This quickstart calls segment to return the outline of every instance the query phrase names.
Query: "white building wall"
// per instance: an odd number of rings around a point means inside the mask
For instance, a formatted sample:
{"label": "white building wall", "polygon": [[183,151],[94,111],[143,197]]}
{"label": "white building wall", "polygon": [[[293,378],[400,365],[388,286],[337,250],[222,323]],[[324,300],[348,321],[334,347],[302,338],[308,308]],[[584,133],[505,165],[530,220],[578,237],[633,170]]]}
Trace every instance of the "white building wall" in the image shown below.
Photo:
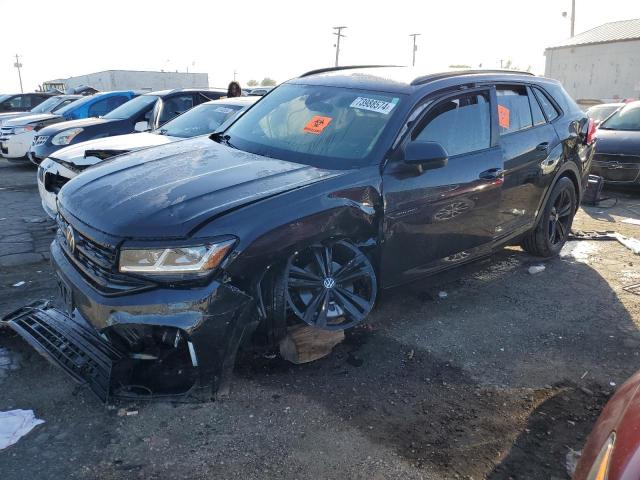
{"label": "white building wall", "polygon": [[208,88],[208,73],[162,72],[142,71],[112,70],[68,78],[64,81],[67,89],[84,85],[91,86],[101,91],[118,90],[144,90],[151,91],[178,88]]}
{"label": "white building wall", "polygon": [[575,99],[598,99],[602,100],[634,98],[640,98],[640,40],[547,49],[545,53],[546,57],[545,76],[560,80],[568,92]]}

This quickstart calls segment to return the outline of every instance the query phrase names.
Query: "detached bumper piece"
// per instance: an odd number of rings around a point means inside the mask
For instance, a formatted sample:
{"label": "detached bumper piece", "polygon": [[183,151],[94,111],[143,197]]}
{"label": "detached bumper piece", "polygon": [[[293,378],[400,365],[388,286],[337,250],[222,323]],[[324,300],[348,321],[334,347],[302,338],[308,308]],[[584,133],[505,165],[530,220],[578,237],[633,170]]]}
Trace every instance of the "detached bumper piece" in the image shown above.
{"label": "detached bumper piece", "polygon": [[104,339],[91,327],[76,320],[45,302],[41,302],[20,308],[4,317],[1,321],[17,333],[49,361],[61,368],[81,384],[87,384],[96,395],[104,402],[109,401],[112,366],[123,358],[123,354]]}

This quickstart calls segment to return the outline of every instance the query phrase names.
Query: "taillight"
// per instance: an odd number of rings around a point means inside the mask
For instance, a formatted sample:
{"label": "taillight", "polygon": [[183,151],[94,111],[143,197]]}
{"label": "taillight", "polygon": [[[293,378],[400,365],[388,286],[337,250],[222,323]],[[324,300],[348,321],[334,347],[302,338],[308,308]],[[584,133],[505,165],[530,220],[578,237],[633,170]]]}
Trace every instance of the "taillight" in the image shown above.
{"label": "taillight", "polygon": [[597,126],[595,121],[593,119],[589,119],[589,121],[586,139],[586,144],[588,145],[592,144],[595,139],[595,134],[597,130]]}

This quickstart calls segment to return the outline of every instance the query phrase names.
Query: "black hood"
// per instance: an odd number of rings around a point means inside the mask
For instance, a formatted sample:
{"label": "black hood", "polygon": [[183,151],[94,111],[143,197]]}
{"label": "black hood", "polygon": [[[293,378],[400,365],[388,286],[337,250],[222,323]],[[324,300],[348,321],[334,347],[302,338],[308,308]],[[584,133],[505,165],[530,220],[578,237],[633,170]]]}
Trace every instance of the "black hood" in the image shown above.
{"label": "black hood", "polygon": [[605,154],[634,155],[640,156],[640,131],[608,130],[600,128],[597,132],[597,140],[596,153]]}
{"label": "black hood", "polygon": [[91,168],[67,183],[61,191],[58,198],[62,211],[103,232],[121,237],[140,238],[159,238],[186,237],[201,224],[232,209],[343,173],[255,155],[218,144],[205,136],[127,154]]}

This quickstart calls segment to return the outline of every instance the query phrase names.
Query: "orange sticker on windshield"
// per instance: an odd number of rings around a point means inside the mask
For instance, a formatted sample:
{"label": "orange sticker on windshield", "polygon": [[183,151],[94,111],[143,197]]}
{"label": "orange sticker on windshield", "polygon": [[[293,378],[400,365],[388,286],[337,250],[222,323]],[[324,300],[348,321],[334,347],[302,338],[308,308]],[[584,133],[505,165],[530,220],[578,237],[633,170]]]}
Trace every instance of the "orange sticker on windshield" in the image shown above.
{"label": "orange sticker on windshield", "polygon": [[321,134],[323,130],[327,127],[332,120],[332,117],[327,117],[316,115],[307,123],[303,130],[306,132],[311,133],[317,135]]}
{"label": "orange sticker on windshield", "polygon": [[499,123],[500,127],[507,129],[510,127],[510,113],[509,109],[501,105],[498,105],[498,115]]}

